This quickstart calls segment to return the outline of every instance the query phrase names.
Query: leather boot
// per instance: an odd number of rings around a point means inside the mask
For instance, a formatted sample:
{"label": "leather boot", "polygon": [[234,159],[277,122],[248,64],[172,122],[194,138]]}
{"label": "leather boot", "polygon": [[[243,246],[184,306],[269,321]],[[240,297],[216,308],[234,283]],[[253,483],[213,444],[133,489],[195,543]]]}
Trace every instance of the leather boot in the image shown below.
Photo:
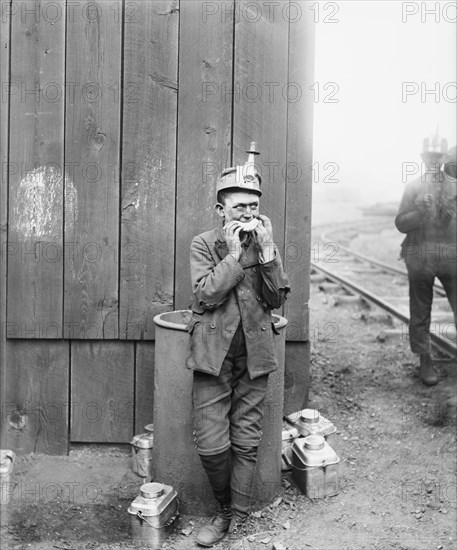
{"label": "leather boot", "polygon": [[246,519],[250,512],[251,503],[254,485],[257,456],[258,447],[243,447],[232,444],[232,460],[231,483],[232,507],[234,518],[238,518],[241,522]]}
{"label": "leather boot", "polygon": [[220,510],[199,531],[196,538],[196,542],[201,545],[207,547],[212,546],[224,538],[228,530],[232,516],[231,504],[230,475],[230,448],[222,453],[208,456],[200,455],[200,458],[207,475],[214,494],[220,505]]}
{"label": "leather boot", "polygon": [[428,386],[432,386],[437,384],[439,379],[436,371],[433,365],[432,360],[430,353],[425,353],[420,355],[420,363],[419,374],[421,379],[424,384]]}
{"label": "leather boot", "polygon": [[210,547],[214,545],[224,538],[230,526],[232,517],[232,513],[230,505],[221,505],[221,509],[212,517],[210,521],[203,526],[199,531],[195,540],[200,545],[206,547]]}

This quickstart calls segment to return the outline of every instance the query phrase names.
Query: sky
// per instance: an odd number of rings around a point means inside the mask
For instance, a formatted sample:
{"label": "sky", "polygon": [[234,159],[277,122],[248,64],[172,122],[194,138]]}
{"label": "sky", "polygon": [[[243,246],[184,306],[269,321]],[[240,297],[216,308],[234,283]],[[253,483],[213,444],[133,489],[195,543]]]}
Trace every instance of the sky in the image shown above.
{"label": "sky", "polygon": [[448,139],[450,146],[456,144],[456,19],[457,13],[456,2],[405,2],[397,0],[369,1],[342,0],[338,2],[317,2],[313,8],[316,25],[316,45],[314,97],[314,165],[320,168],[314,179],[313,193],[317,200],[330,192],[351,188],[364,204],[380,201],[394,201],[400,199],[407,181],[416,178],[421,167],[420,156],[423,138],[435,132],[438,124],[440,134]]}

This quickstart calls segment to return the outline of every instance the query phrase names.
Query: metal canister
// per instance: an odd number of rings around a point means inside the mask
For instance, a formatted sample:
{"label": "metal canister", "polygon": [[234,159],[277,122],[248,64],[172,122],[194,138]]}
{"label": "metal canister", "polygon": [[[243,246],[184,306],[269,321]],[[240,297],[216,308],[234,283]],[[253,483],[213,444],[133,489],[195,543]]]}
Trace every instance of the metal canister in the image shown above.
{"label": "metal canister", "polygon": [[304,409],[287,416],[287,421],[293,425],[298,431],[301,436],[305,437],[311,435],[320,435],[324,437],[327,443],[333,447],[335,447],[335,438],[336,428],[334,424],[321,415],[317,409]]}
{"label": "metal canister", "polygon": [[338,468],[339,458],[334,451],[321,435],[311,435],[303,438],[297,438],[293,444],[293,455],[292,459],[293,477],[298,486],[303,493],[310,498],[315,499],[336,495],[339,491],[338,480]]}
{"label": "metal canister", "polygon": [[152,481],[152,463],[153,441],[154,440],[153,433],[153,424],[149,424],[145,426],[145,432],[134,436],[131,442],[132,448],[132,471],[147,482]]}
{"label": "metal canister", "polygon": [[155,549],[159,549],[167,537],[169,529],[179,514],[177,494],[173,487],[163,484],[154,482],[143,484],[140,489],[140,495],[133,501],[128,509],[130,516],[131,533],[135,546]]}
{"label": "metal canister", "polygon": [[[15,459],[15,453],[10,450],[0,450],[0,502],[2,506],[8,503],[14,491],[15,485],[11,480],[11,476]],[[2,511],[2,521],[4,515]]]}

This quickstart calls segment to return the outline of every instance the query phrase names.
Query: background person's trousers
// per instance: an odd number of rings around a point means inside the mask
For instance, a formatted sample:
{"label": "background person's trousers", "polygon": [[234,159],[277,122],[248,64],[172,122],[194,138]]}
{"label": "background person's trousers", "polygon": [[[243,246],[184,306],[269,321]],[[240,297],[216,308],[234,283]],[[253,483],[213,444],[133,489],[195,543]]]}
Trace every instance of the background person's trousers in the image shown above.
{"label": "background person's trousers", "polygon": [[409,281],[410,315],[409,335],[411,351],[417,354],[430,353],[430,336],[431,314],[433,295],[433,286],[435,277],[441,281],[454,315],[454,322],[456,322],[457,312],[457,260],[451,255],[445,253],[445,249],[441,247],[436,247],[436,253],[433,253],[434,249],[430,246],[425,253],[408,256],[406,260]]}

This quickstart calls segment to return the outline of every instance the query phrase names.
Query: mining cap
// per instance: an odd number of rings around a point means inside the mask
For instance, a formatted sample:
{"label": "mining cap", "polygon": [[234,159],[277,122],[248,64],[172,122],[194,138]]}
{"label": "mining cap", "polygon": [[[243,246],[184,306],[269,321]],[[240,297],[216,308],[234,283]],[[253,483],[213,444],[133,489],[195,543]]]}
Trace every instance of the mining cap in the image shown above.
{"label": "mining cap", "polygon": [[260,153],[256,150],[256,142],[253,141],[248,152],[248,161],[243,165],[228,168],[223,171],[217,180],[216,192],[218,192],[227,189],[237,189],[242,191],[253,192],[261,196],[262,193],[260,189],[261,177],[255,166],[255,156]]}
{"label": "mining cap", "polygon": [[448,148],[448,144],[446,139],[439,136],[437,131],[434,135],[427,137],[423,140],[423,149],[422,154],[432,154],[441,155],[446,154]]}

